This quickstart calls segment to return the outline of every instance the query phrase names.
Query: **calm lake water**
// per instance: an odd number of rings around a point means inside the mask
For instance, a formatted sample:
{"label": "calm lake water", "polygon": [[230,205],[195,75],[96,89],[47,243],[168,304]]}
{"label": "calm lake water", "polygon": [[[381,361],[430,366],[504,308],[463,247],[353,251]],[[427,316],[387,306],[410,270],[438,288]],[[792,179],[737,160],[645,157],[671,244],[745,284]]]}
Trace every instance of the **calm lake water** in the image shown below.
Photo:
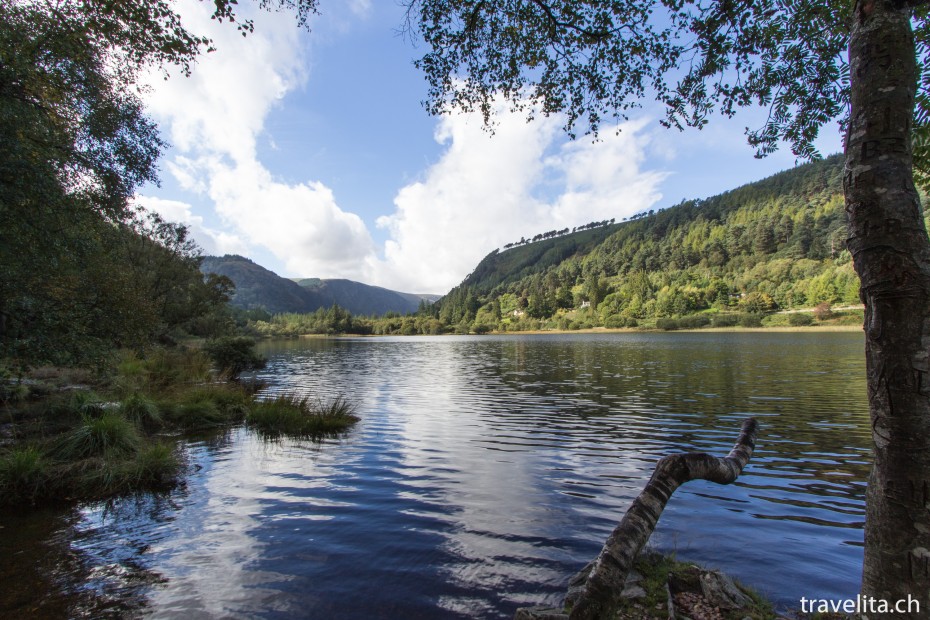
{"label": "calm lake water", "polygon": [[759,417],[761,429],[754,458],[735,486],[690,482],[674,495],[651,541],[655,549],[725,569],[787,607],[799,606],[799,598],[852,598],[860,579],[864,490],[871,456],[861,333],[635,334],[298,340],[266,344],[268,393],[295,392],[326,397],[345,394],[357,403],[361,422],[341,440],[265,442],[241,428],[186,447],[192,471],[185,485],[166,496],[149,496],[40,514],[0,516],[0,613],[7,616],[90,617],[137,615],[193,618],[508,618],[519,605],[559,603],[569,577],[593,558],[661,456],[682,450],[728,453],[746,416]]}

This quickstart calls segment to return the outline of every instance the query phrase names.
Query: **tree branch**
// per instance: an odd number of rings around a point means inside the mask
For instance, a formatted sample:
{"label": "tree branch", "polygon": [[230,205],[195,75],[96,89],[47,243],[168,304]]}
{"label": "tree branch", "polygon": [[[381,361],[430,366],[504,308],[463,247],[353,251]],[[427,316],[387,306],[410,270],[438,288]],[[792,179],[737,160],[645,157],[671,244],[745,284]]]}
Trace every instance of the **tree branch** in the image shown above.
{"label": "tree branch", "polygon": [[517,611],[514,620],[592,620],[614,617],[621,601],[620,596],[627,576],[636,558],[649,539],[670,497],[679,486],[692,480],[703,479],[719,484],[730,484],[736,480],[752,456],[758,424],[754,418],[748,418],[743,422],[739,438],[727,457],[721,458],[704,453],[684,453],[667,456],[659,461],[651,478],[609,537],[597,558],[571,580],[564,606],[569,612],[524,608]]}

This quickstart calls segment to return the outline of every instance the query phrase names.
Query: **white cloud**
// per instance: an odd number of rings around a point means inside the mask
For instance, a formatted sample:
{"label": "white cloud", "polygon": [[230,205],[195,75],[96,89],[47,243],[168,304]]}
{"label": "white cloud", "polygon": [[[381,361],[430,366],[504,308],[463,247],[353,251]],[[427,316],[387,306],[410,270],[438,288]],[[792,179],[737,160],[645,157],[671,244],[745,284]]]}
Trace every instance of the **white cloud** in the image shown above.
{"label": "white cloud", "polygon": [[[165,166],[182,188],[211,199],[215,211],[234,233],[223,237],[201,227],[194,231],[201,245],[212,245],[199,235],[206,234],[218,246],[236,246],[240,252],[247,253],[244,242],[265,247],[285,264],[290,273],[311,276],[342,276],[362,278],[366,258],[373,254],[372,239],[359,216],[341,211],[330,189],[315,180],[290,185],[276,180],[257,158],[256,144],[270,110],[290,91],[306,80],[306,58],[300,43],[301,31],[295,27],[292,16],[286,13],[256,13],[256,31],[244,39],[233,28],[218,26],[209,19],[210,8],[200,3],[184,3],[182,10],[186,25],[194,32],[205,32],[214,39],[218,52],[201,56],[190,78],[176,77],[167,81],[153,80],[148,102],[150,111],[169,131],[169,138],[176,150]],[[171,202],[142,196],[140,203],[166,208]],[[176,219],[193,224],[196,219],[189,209],[179,211]],[[365,0],[353,3],[354,11],[365,12],[370,8]]]}
{"label": "white cloud", "polygon": [[203,217],[194,214],[191,205],[180,201],[169,200],[148,196],[140,196],[135,199],[136,204],[160,215],[168,221],[185,224],[194,238],[206,254],[218,255],[229,254],[241,254],[247,252],[247,245],[242,239],[235,235],[208,227],[204,223]]}
{"label": "white cloud", "polygon": [[[362,218],[341,208],[331,189],[318,180],[288,183],[276,177],[259,160],[256,146],[270,111],[290,92],[308,80],[306,49],[290,14],[256,13],[256,31],[244,39],[232,28],[215,25],[209,18],[209,6],[189,1],[181,9],[190,30],[211,35],[219,51],[201,57],[190,78],[155,79],[149,99],[150,111],[167,131],[175,149],[165,167],[182,189],[209,203],[227,231],[208,230],[189,204],[145,197],[140,200],[191,225],[199,242],[208,250],[249,252],[249,248],[267,248],[286,268],[282,275],[349,278],[408,291],[442,293],[461,281],[486,253],[523,236],[636,213],[657,202],[662,174],[641,171],[649,139],[642,122],[626,123],[620,135],[604,135],[601,142],[566,142],[560,130],[562,119],[541,117],[529,124],[523,115],[500,112],[495,134],[484,131],[478,114],[449,116],[438,120],[435,138],[446,150],[416,181],[397,191],[392,214],[378,218],[377,225],[389,233],[381,257]],[[370,0],[355,0],[346,8],[362,19],[372,11]],[[324,148],[328,145],[308,144],[308,149]]]}
{"label": "white cloud", "polygon": [[449,146],[440,160],[427,171],[422,181],[401,188],[395,199],[396,212],[377,221],[390,232],[378,276],[385,285],[407,290],[444,292],[456,284],[491,250],[525,236],[599,220],[625,217],[649,207],[661,197],[656,188],[665,175],[640,171],[648,138],[642,131],[644,122],[626,123],[619,134],[604,136],[600,142],[566,142],[560,132],[561,118],[540,118],[528,124],[523,115],[499,111],[497,128],[493,136],[483,130],[478,115],[447,116],[440,120],[436,138]]}

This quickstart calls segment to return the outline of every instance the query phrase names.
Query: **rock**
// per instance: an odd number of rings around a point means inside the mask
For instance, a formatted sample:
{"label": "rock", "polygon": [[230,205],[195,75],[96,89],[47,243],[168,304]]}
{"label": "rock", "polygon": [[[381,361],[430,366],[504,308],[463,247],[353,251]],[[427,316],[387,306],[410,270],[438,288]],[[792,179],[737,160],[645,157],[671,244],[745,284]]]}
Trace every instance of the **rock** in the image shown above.
{"label": "rock", "polygon": [[572,577],[569,581],[566,597],[563,604],[565,608],[573,607],[575,603],[582,594],[585,583],[594,565],[594,561],[591,561],[580,571]]}
{"label": "rock", "polygon": [[569,616],[561,609],[555,608],[534,607],[530,608],[519,608],[514,615],[514,620],[568,620]]}
{"label": "rock", "polygon": [[635,599],[644,598],[647,594],[644,588],[635,583],[627,583],[621,593],[621,597],[627,599]]}
{"label": "rock", "polygon": [[701,573],[700,578],[701,589],[703,595],[711,605],[729,610],[740,609],[751,605],[752,601],[746,594],[742,592],[728,576],[718,571],[706,571]]}

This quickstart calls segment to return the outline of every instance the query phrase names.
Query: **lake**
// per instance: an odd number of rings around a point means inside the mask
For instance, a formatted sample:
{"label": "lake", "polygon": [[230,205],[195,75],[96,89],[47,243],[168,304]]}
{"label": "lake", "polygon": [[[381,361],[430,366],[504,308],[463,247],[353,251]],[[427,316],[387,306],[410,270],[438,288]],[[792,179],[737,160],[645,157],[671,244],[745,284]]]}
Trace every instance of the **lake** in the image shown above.
{"label": "lake", "polygon": [[652,539],[653,548],[725,570],[787,607],[798,607],[800,598],[846,599],[858,593],[862,555],[864,496],[871,451],[862,333],[696,333],[309,339],[261,343],[270,365],[262,374],[268,393],[297,392],[325,399],[344,394],[356,403],[361,421],[339,440],[265,442],[241,427],[190,443],[185,448],[191,471],[186,484],[169,494],[78,506],[71,510],[0,516],[0,574],[7,591],[0,595],[0,613],[9,616],[244,618],[505,618],[519,606],[559,603],[569,578],[593,558],[662,455],[682,451],[707,451],[723,457],[732,448],[744,417],[756,416],[761,424],[755,456],[735,485],[689,482],[673,496]]}

